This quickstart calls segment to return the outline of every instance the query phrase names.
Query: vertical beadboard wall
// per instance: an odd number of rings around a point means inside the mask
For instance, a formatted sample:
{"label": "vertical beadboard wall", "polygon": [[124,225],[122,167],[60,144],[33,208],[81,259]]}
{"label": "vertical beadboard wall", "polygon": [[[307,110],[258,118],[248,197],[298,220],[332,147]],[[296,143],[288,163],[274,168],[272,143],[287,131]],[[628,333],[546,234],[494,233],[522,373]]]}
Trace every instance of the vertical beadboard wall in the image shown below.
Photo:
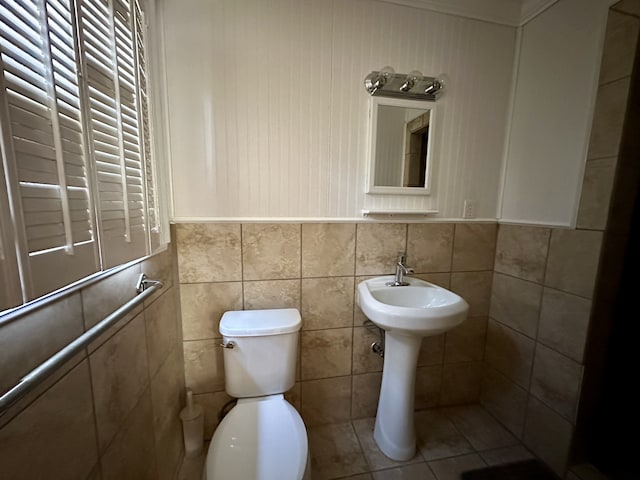
{"label": "vertical beadboard wall", "polygon": [[[464,198],[478,201],[478,217],[495,219],[516,35],[516,28],[369,0],[192,0],[164,0],[163,7],[174,220],[260,218],[358,219],[363,208],[396,209],[437,209],[441,218],[461,218]],[[431,197],[402,197],[365,194],[369,96],[363,88],[364,75],[388,65],[403,73],[416,69],[427,75],[448,74],[451,80],[447,93],[438,101],[439,129]]]}

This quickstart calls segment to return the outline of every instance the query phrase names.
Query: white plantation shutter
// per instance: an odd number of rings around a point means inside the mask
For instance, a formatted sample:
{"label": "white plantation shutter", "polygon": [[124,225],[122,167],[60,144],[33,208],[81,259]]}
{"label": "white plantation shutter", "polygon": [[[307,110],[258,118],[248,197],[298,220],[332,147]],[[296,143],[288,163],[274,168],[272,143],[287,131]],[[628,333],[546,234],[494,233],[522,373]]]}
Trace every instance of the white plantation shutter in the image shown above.
{"label": "white plantation shutter", "polygon": [[82,49],[85,53],[84,60],[87,76],[89,107],[87,112],[90,122],[92,152],[97,177],[98,217],[104,265],[109,267],[143,256],[147,250],[147,239],[145,219],[144,192],[138,123],[132,14],[130,2],[123,0],[85,0],[80,2],[80,16],[79,23]]}
{"label": "white plantation shutter", "polygon": [[96,246],[92,223],[82,131],[73,26],[68,1],[61,0],[27,2],[3,1],[0,7],[1,60],[3,67],[4,112],[2,125],[7,183],[11,186],[11,193],[15,211],[20,210],[22,225],[18,225],[16,236],[27,275],[25,298],[31,299],[97,271]]}
{"label": "white plantation shutter", "polygon": [[147,255],[153,243],[151,232],[158,230],[148,114],[149,108],[142,12],[134,0],[3,0],[0,4],[0,63],[0,114],[2,162],[0,184],[7,187],[0,192],[0,280],[5,280],[0,292],[0,310],[42,295],[90,274]]}
{"label": "white plantation shutter", "polygon": [[138,87],[138,110],[141,114],[139,126],[144,169],[143,173],[146,197],[147,217],[147,224],[149,229],[150,245],[153,252],[160,244],[160,226],[157,195],[155,185],[158,184],[155,172],[155,165],[152,161],[151,130],[148,74],[145,47],[145,33],[143,13],[136,1],[134,5],[134,38],[136,65],[136,76]]}

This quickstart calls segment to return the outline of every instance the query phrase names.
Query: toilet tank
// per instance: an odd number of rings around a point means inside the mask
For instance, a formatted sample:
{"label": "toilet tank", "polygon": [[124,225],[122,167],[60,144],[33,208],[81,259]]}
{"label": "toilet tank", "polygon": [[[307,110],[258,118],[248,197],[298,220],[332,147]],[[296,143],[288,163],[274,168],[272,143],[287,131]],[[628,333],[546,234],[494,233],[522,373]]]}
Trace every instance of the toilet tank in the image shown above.
{"label": "toilet tank", "polygon": [[224,313],[220,322],[219,329],[223,337],[223,343],[228,346],[232,343],[234,348],[223,348],[223,354],[225,377],[225,390],[232,397],[240,398],[260,396],[283,393],[292,388],[295,382],[299,333],[301,326],[301,318],[298,309],[269,309],[263,310],[229,311]]}

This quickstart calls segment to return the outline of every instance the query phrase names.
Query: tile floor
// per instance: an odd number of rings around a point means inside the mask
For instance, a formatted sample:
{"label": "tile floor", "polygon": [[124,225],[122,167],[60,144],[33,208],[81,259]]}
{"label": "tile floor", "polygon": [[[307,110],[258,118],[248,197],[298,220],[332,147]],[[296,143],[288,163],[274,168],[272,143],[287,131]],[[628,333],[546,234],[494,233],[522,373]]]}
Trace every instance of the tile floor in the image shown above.
{"label": "tile floor", "polygon": [[[308,434],[312,458],[312,480],[346,479],[359,480],[459,480],[461,472],[535,457],[520,442],[482,407],[475,405],[447,407],[416,412],[416,425],[418,440],[418,452],[412,460],[397,463],[383,455],[377,447],[373,438],[374,418],[359,419],[348,422],[310,428]],[[198,458],[184,460],[178,480],[201,480],[201,472],[205,453]]]}

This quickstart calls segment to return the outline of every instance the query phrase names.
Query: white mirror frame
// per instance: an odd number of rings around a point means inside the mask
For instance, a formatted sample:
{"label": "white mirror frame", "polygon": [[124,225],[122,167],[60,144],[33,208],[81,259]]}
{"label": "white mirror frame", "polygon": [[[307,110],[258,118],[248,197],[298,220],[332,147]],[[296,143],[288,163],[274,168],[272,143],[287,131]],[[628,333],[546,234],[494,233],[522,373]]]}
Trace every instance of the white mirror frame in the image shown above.
{"label": "white mirror frame", "polygon": [[[430,190],[432,165],[434,160],[433,155],[435,139],[436,137],[435,132],[437,128],[437,118],[435,102],[384,97],[376,96],[370,97],[369,118],[369,140],[366,194],[405,195],[430,195]],[[425,182],[424,187],[375,186],[376,150],[377,129],[378,117],[378,108],[380,105],[419,109],[430,109],[429,138],[427,152],[425,172]]]}

